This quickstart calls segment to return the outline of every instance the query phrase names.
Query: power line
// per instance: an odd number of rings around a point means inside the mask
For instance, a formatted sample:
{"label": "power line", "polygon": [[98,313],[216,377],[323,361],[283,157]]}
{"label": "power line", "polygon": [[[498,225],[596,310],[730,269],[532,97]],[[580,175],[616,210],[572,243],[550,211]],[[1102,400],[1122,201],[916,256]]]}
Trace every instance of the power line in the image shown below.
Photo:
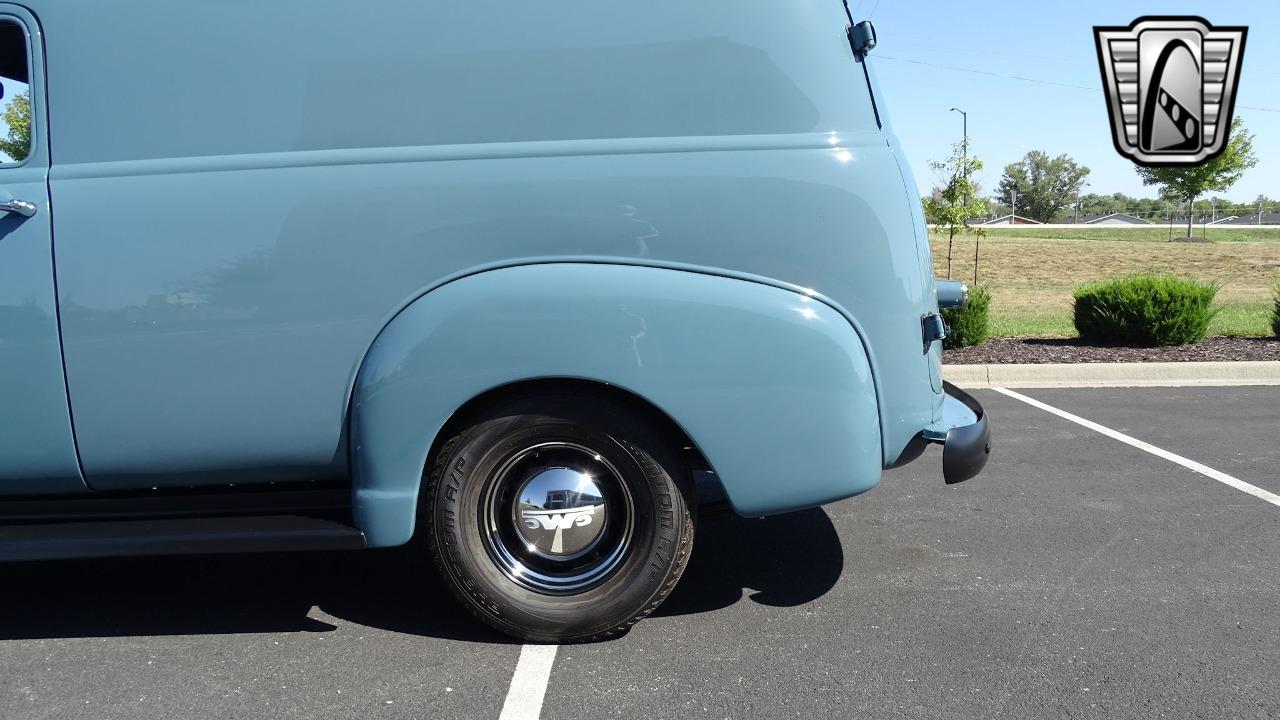
{"label": "power line", "polygon": [[1101,90],[1097,87],[1090,87],[1073,84],[1014,75],[962,67],[907,58],[878,54],[877,58],[933,67],[1021,81],[1097,92]]}
{"label": "power line", "polygon": [[1007,57],[1027,58],[1060,62],[1073,62],[1074,58],[1064,56],[1021,53],[987,49],[983,48],[961,48],[953,46],[941,45],[934,43],[917,43],[900,41],[895,38],[893,43],[895,47],[905,47],[945,53],[953,55],[959,53],[970,54],[993,55]]}
{"label": "power line", "polygon": [[[1097,86],[1086,86],[1063,82],[995,72],[940,63],[931,62],[909,58],[877,54],[877,58],[908,63],[1005,79],[1093,92],[1101,92],[1101,88]],[[1237,108],[1266,112],[1280,112],[1280,109],[1263,107],[1238,105]]]}

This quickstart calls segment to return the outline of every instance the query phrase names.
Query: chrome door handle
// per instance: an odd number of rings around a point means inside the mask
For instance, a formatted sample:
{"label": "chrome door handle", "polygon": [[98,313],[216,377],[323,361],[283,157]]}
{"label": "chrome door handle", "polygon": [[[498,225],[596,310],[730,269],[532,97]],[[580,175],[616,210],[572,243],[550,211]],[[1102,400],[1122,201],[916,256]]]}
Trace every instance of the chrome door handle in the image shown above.
{"label": "chrome door handle", "polygon": [[27,217],[33,216],[37,210],[37,206],[33,203],[27,201],[15,199],[11,199],[0,204],[0,211],[15,213]]}

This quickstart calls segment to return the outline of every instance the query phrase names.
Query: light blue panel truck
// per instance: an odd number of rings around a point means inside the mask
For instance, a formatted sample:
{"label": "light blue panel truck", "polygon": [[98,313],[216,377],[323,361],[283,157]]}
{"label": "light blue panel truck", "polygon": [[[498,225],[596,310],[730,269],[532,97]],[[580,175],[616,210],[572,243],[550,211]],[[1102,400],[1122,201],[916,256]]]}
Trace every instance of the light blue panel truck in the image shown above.
{"label": "light blue panel truck", "polygon": [[940,378],[941,307],[963,303],[963,287],[935,279],[917,190],[890,127],[867,57],[876,36],[838,0],[757,3],[584,0],[470,3],[383,2],[359,14],[326,0],[231,3],[34,0],[0,6],[0,73],[6,102],[0,205],[0,561],[160,553],[385,547],[420,539],[458,599],[489,625],[531,641],[584,641],[618,635],[655,608],[675,585],[690,555],[698,506],[720,500],[747,517],[811,507],[872,489],[882,473],[940,442],[947,483],[977,475],[990,452],[983,408]]}

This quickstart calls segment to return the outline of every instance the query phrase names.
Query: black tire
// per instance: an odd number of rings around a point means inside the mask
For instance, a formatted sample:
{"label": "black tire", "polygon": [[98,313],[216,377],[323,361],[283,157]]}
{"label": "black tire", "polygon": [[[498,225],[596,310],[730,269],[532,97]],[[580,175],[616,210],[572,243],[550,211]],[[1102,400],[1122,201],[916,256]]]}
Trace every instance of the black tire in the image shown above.
{"label": "black tire", "polygon": [[[692,550],[695,507],[689,473],[681,461],[680,442],[632,405],[594,394],[573,390],[507,399],[474,414],[440,448],[428,469],[422,504],[423,529],[442,578],[465,606],[493,628],[528,642],[591,642],[621,635],[660,605],[678,582]],[[531,508],[552,506],[550,491],[541,507],[524,502],[537,494],[532,484],[572,466],[583,449],[582,462],[602,468],[590,494],[593,516],[586,521],[595,543],[582,558],[564,561],[564,553],[546,552],[545,532],[534,515],[555,513]],[[560,524],[551,550],[562,551],[562,538],[572,532]],[[544,532],[539,550],[526,536]],[[578,509],[557,516],[561,524]],[[587,469],[579,477],[594,478]]]}

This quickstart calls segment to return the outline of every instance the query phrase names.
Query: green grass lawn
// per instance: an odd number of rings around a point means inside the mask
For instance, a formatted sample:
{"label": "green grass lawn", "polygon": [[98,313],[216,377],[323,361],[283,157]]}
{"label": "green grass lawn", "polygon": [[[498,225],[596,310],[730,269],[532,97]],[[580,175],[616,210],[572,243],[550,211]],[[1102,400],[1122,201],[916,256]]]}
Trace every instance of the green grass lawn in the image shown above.
{"label": "green grass lawn", "polygon": [[[978,277],[992,289],[991,330],[992,337],[1075,336],[1071,315],[1073,289],[1081,284],[1137,272],[1153,271],[1178,274],[1221,285],[1217,298],[1219,311],[1209,328],[1210,335],[1245,336],[1271,336],[1270,318],[1276,284],[1280,281],[1280,228],[1210,231],[1211,240],[1223,234],[1229,242],[1169,243],[1167,227],[1077,229],[992,228],[981,242]],[[951,277],[973,281],[974,238],[972,233],[955,238]],[[932,240],[936,277],[946,277],[946,234],[934,232]]]}

